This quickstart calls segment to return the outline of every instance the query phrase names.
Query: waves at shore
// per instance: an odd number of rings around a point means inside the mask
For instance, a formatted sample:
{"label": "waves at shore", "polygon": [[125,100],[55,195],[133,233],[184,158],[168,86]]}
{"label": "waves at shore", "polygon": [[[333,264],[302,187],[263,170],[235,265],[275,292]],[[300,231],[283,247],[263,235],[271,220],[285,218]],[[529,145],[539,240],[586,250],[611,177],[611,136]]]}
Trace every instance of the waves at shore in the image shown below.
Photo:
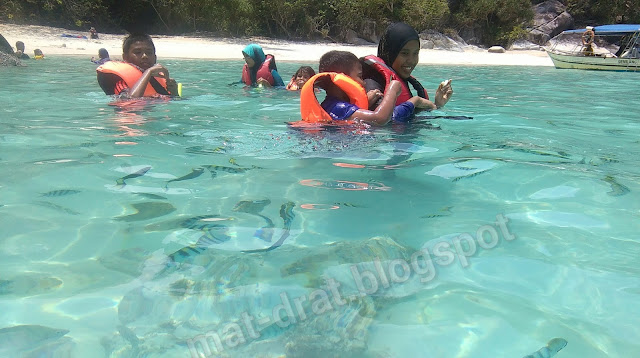
{"label": "waves at shore", "polygon": [[[154,41],[159,59],[166,58],[217,59],[233,59],[242,60],[241,52],[245,45],[252,42],[259,43],[267,53],[273,54],[278,61],[303,62],[317,62],[322,54],[330,50],[344,50],[352,52],[359,57],[376,53],[378,45],[358,46],[345,44],[310,42],[298,42],[260,38],[213,38],[186,36],[152,36]],[[0,32],[13,46],[17,40],[25,42],[27,54],[33,55],[33,49],[40,48],[46,56],[63,55],[97,56],[99,48],[107,48],[113,60],[121,58],[123,35],[99,34],[99,39],[71,38],[62,36],[62,34],[88,36],[88,32],[83,33],[59,28],[45,26],[0,24]],[[463,52],[421,49],[420,64],[504,66],[554,66],[544,51],[509,51],[505,53],[489,53],[483,49],[467,50]]]}

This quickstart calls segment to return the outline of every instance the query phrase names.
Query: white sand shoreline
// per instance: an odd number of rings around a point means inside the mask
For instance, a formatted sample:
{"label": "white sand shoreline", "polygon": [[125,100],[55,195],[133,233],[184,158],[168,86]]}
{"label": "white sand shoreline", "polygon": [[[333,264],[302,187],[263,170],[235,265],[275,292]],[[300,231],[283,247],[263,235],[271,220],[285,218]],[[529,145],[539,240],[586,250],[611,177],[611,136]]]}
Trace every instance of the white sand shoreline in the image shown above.
{"label": "white sand shoreline", "polygon": [[[274,55],[277,61],[317,63],[321,55],[330,50],[349,50],[359,57],[376,53],[377,45],[364,46],[330,43],[299,42],[261,38],[213,38],[182,36],[153,36],[159,62],[164,58],[173,59],[207,59],[218,60],[233,59],[242,60],[241,52],[245,45],[252,42],[260,44],[266,52]],[[100,48],[106,48],[113,59],[120,59],[122,54],[122,40],[125,35],[99,34],[100,38],[96,40],[62,37],[61,34],[83,35],[88,37],[88,32],[84,33],[46,26],[0,24],[0,32],[15,49],[15,41],[24,41],[27,53],[32,57],[34,49],[39,48],[48,57],[61,55],[96,56]],[[509,51],[501,54],[489,53],[485,50],[467,50],[463,52],[422,49],[420,55],[420,64],[484,66],[554,66],[544,51]]]}

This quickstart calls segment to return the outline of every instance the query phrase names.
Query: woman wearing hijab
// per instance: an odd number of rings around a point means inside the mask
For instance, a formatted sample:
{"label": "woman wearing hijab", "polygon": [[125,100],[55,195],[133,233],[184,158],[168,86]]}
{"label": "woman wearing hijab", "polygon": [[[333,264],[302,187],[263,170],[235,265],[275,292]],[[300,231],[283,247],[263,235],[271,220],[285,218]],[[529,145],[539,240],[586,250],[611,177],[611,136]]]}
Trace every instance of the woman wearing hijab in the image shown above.
{"label": "woman wearing hijab", "polygon": [[[411,74],[419,61],[420,41],[418,33],[410,26],[404,23],[394,23],[389,26],[380,40],[378,48],[378,56],[366,56],[363,60],[364,64],[363,69],[365,80],[365,88],[367,92],[372,91],[384,92],[387,85],[393,79],[400,80],[403,85],[402,91],[396,103],[393,120],[405,122],[409,120],[415,111],[436,109],[446,105],[453,92],[451,87],[450,80],[441,83],[436,92],[435,101],[430,100],[426,90]],[[413,95],[408,85],[410,83],[418,95]]]}
{"label": "woman wearing hijab", "polygon": [[271,55],[265,55],[263,50],[258,44],[249,44],[242,51],[245,62],[243,69],[241,82],[242,82],[250,86],[284,86],[283,80],[277,71],[277,67],[275,62],[275,58]]}

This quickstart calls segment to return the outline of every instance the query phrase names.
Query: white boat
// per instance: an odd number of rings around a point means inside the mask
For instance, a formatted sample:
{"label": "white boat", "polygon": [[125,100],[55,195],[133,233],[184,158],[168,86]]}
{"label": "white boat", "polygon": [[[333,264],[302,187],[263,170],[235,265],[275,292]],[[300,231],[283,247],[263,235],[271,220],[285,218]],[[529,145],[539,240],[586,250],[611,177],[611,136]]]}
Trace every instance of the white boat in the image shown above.
{"label": "white boat", "polygon": [[[565,31],[555,38],[551,47],[546,49],[556,68],[563,69],[579,69],[625,71],[640,71],[640,25],[634,24],[616,24],[590,27],[583,29]],[[573,42],[562,41],[567,38],[573,38]]]}

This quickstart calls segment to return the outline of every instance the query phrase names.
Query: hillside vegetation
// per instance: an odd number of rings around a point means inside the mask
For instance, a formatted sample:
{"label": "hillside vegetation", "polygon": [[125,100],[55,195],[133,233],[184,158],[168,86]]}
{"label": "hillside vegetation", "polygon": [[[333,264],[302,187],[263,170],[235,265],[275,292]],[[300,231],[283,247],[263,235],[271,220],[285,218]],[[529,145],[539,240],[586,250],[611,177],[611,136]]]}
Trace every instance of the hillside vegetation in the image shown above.
{"label": "hillside vegetation", "polygon": [[[56,26],[85,32],[92,25],[102,32],[119,33],[137,31],[169,35],[199,33],[223,36],[263,36],[296,40],[311,40],[324,39],[340,41],[344,39],[348,30],[353,30],[357,33],[370,32],[378,34],[392,21],[406,21],[418,30],[433,29],[447,34],[474,33],[477,43],[484,45],[507,44],[526,35],[525,30],[533,18],[532,6],[542,1],[519,0],[288,0],[75,0],[1,0],[0,5],[0,22],[8,23]],[[562,0],[568,12],[574,17],[576,24],[640,23],[640,0]]]}

